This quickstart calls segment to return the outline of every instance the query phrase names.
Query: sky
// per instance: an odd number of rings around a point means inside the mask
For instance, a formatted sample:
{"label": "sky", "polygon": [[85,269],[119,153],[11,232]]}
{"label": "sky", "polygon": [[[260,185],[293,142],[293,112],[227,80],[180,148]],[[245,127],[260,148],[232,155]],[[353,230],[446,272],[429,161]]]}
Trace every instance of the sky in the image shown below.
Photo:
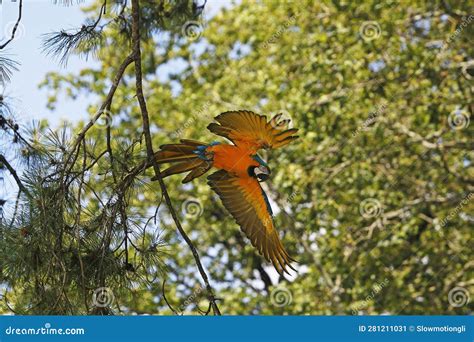
{"label": "sky", "polygon": [[[75,1],[71,6],[54,4],[52,0],[24,0],[21,23],[18,28],[15,40],[8,45],[4,52],[11,58],[21,63],[19,71],[15,72],[10,83],[5,89],[1,89],[4,95],[8,97],[19,122],[24,122],[23,118],[29,120],[47,119],[52,127],[56,127],[64,120],[75,122],[90,117],[86,109],[89,104],[94,102],[94,96],[81,95],[75,100],[59,98],[55,110],[46,109],[47,97],[47,90],[38,88],[39,83],[43,81],[48,72],[55,71],[64,74],[75,73],[84,68],[99,65],[91,57],[87,60],[72,55],[66,66],[60,65],[58,61],[47,56],[41,51],[42,41],[42,35],[64,29],[72,29],[80,27],[86,17],[80,8],[90,5],[93,1],[87,0],[78,6]],[[0,34],[0,40],[5,42],[5,37],[9,36],[18,16],[18,0],[0,0],[3,4],[0,8],[1,27]],[[206,5],[204,14],[205,20],[210,19],[223,8],[232,6],[232,1],[226,0],[209,0]],[[162,68],[158,71],[167,74],[167,70]]]}
{"label": "sky", "polygon": [[[21,63],[19,70],[13,74],[12,81],[3,91],[12,104],[20,122],[24,119],[41,119],[46,118],[52,126],[57,126],[63,118],[75,121],[87,117],[86,107],[88,102],[86,98],[80,98],[75,101],[60,99],[56,111],[51,111],[46,108],[47,96],[46,89],[38,89],[38,84],[43,81],[47,72],[58,71],[62,73],[74,72],[91,65],[94,61],[85,61],[73,55],[66,67],[61,66],[57,60],[52,59],[41,52],[42,35],[49,32],[80,27],[85,17],[78,5],[69,6],[56,5],[50,0],[24,0],[21,23],[18,28],[15,40],[9,44],[5,51],[11,58]],[[1,12],[1,36],[2,42],[12,29],[18,15],[18,3],[10,0],[4,0]]]}

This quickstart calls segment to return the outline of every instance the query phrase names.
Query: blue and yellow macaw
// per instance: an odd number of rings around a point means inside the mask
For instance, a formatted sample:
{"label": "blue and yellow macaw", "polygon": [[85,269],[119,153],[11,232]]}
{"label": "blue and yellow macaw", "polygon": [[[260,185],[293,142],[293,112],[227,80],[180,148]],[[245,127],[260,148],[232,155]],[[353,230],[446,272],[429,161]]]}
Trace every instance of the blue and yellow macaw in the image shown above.
{"label": "blue and yellow macaw", "polygon": [[296,133],[297,129],[288,129],[289,120],[281,120],[281,114],[277,114],[268,122],[265,116],[248,111],[229,111],[219,115],[214,119],[219,123],[210,123],[207,128],[212,132],[230,140],[233,144],[217,143],[206,144],[196,141],[182,139],[179,144],[169,144],[160,146],[160,150],[155,155],[158,163],[174,163],[161,173],[163,177],[179,173],[190,171],[182,181],[186,183],[204,174],[213,167],[219,170],[208,177],[208,184],[220,197],[224,205],[250,240],[267,261],[271,261],[277,271],[281,274],[287,272],[287,267],[295,270],[291,265],[292,259],[285,250],[274,226],[272,210],[267,197],[259,183],[268,179],[271,173],[267,164],[258,156],[257,151],[261,149],[272,149],[284,146],[297,138]]}

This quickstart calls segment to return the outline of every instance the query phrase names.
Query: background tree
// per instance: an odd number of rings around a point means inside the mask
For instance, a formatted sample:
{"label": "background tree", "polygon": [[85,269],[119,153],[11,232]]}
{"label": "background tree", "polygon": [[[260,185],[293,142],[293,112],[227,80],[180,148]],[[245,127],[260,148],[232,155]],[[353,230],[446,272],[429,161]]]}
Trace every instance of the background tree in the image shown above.
{"label": "background tree", "polygon": [[[51,107],[60,91],[73,98],[81,92],[98,94],[101,102],[90,104],[91,121],[70,128],[71,134],[45,133],[23,180],[30,195],[21,197],[25,204],[11,223],[5,220],[2,229],[2,281],[7,285],[4,310],[26,313],[212,313],[213,294],[196,271],[196,260],[188,243],[175,230],[180,221],[196,247],[218,297],[217,305],[225,314],[347,314],[364,313],[421,314],[470,313],[473,307],[468,297],[473,288],[472,199],[473,184],[472,101],[472,8],[466,3],[442,1],[429,4],[423,1],[352,4],[335,2],[242,2],[205,23],[191,16],[203,9],[194,3],[141,2],[139,26],[129,4],[120,6],[98,3],[85,10],[95,18],[73,34],[58,33],[46,37],[46,50],[65,61],[69,53],[95,53],[101,65],[69,75],[49,74],[42,85],[51,91]],[[299,274],[288,279],[277,276],[246,240],[203,179],[184,186],[178,176],[157,184],[149,179],[159,171],[151,169],[150,148],[182,138],[210,141],[216,138],[204,129],[218,113],[234,109],[248,109],[267,114],[283,112],[301,132],[299,142],[267,157],[274,176],[266,185],[276,213],[275,220],[289,252],[299,260]],[[167,199],[164,184],[179,218],[163,204]],[[137,29],[140,33],[141,53],[137,55]],[[83,36],[75,41],[71,38],[76,32]],[[134,82],[143,78],[143,88]]]}

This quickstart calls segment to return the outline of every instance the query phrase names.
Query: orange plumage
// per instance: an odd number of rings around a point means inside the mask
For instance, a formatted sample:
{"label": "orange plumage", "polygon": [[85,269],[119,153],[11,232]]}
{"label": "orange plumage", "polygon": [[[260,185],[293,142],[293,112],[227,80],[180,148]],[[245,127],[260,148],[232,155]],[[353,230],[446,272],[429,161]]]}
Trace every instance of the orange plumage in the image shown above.
{"label": "orange plumage", "polygon": [[208,177],[208,183],[221,199],[224,205],[231,214],[252,243],[267,260],[271,262],[279,273],[287,272],[287,267],[294,269],[291,265],[292,259],[285,250],[274,227],[272,210],[267,197],[259,183],[269,178],[270,172],[268,166],[257,154],[257,150],[276,148],[284,146],[298,137],[294,135],[298,129],[286,129],[290,120],[280,120],[281,114],[274,116],[269,122],[264,116],[248,111],[233,111],[223,113],[215,118],[218,123],[211,123],[207,128],[212,132],[230,140],[233,144],[212,143],[206,144],[191,140],[181,140],[181,144],[171,144],[160,146],[161,150],[155,154],[158,163],[172,163],[174,164],[162,172],[163,177],[184,172],[189,172],[183,180],[183,184],[202,175],[213,167],[219,170]]}
{"label": "orange plumage", "polygon": [[257,166],[260,164],[250,156],[248,149],[232,145],[226,144],[213,145],[206,149],[213,154],[213,159],[214,161],[213,166],[216,168],[226,170],[226,171],[235,173],[242,177],[247,176],[247,170],[249,166]]}

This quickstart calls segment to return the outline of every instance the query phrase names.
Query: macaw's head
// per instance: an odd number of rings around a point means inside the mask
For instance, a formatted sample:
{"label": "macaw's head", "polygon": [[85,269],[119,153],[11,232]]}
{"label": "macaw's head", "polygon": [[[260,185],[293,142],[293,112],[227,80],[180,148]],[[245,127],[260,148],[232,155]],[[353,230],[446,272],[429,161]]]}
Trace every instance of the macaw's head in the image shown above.
{"label": "macaw's head", "polygon": [[267,180],[270,176],[271,172],[267,164],[257,155],[253,156],[254,161],[255,160],[260,164],[258,165],[253,165],[248,168],[248,174],[252,177],[256,178],[259,182],[263,182]]}

